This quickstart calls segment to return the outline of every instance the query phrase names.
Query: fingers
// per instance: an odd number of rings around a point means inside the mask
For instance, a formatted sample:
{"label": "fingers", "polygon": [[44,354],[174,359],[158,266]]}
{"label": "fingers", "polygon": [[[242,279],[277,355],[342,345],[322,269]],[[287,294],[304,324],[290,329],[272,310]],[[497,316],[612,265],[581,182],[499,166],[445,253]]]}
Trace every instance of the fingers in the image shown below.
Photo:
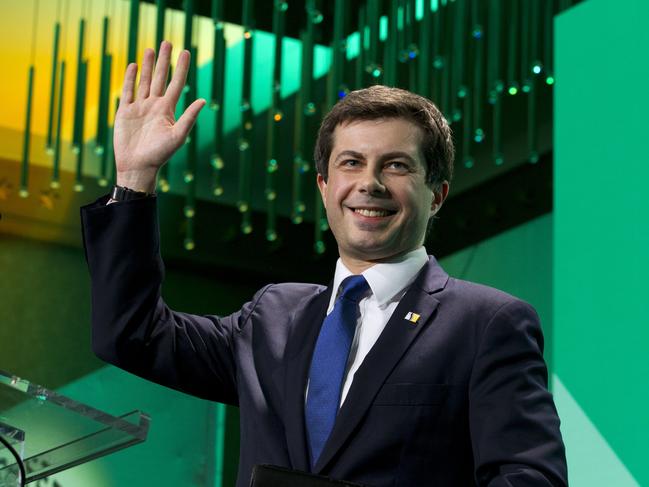
{"label": "fingers", "polygon": [[172,46],[168,41],[163,41],[160,46],[158,57],[155,68],[155,72],[153,78],[150,90],[150,96],[161,96],[164,94],[169,68]]}
{"label": "fingers", "polygon": [[187,137],[197,118],[200,111],[206,103],[206,100],[201,98],[196,100],[190,105],[176,122],[175,126],[178,131],[178,136],[183,140]]}
{"label": "fingers", "polygon": [[180,95],[185,84],[189,66],[190,52],[184,49],[179,55],[172,79],[164,96],[168,96],[171,104],[175,107],[178,102]]}
{"label": "fingers", "polygon": [[135,83],[137,72],[137,63],[132,63],[127,66],[124,78],[123,86],[120,101],[120,106],[133,102],[133,96]]}
{"label": "fingers", "polygon": [[144,52],[142,63],[142,68],[140,76],[140,81],[137,94],[138,99],[148,98],[150,90],[155,54],[154,50],[148,47]]}

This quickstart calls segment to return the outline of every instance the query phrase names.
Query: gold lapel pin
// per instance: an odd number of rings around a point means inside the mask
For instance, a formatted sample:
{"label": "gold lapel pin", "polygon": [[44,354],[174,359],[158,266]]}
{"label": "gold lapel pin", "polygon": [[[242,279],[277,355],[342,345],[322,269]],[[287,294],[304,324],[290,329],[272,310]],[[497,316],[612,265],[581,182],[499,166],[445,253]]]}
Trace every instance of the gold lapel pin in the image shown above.
{"label": "gold lapel pin", "polygon": [[414,324],[416,324],[420,318],[420,315],[416,313],[412,312],[408,312],[404,318]]}

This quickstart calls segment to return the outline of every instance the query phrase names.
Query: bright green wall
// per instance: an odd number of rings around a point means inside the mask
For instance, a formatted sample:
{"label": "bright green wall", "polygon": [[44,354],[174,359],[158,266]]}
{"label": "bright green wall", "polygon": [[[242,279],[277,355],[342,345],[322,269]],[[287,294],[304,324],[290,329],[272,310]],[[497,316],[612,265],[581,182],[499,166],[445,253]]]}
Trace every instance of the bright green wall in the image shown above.
{"label": "bright green wall", "polygon": [[649,65],[647,61],[649,5],[645,0],[589,0],[563,13],[556,19],[555,56],[556,61],[555,118],[554,311],[556,372],[566,409],[564,424],[570,432],[567,439],[570,472],[573,486],[649,485],[647,438],[649,434],[649,360],[647,356],[649,341],[649,295],[646,284],[649,273],[649,236],[647,186],[649,163],[646,150],[649,106]]}

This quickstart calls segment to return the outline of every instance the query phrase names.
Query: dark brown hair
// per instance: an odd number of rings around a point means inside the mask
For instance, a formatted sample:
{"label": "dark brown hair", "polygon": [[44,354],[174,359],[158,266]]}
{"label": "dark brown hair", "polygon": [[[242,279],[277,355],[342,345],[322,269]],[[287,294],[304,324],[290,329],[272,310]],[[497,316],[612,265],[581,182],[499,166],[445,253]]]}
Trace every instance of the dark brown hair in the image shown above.
{"label": "dark brown hair", "polygon": [[449,125],[439,109],[428,99],[403,89],[376,85],[370,87],[350,92],[335,105],[325,117],[320,127],[314,150],[314,159],[318,173],[322,175],[326,182],[328,175],[328,163],[334,143],[334,130],[339,125],[355,121],[372,120],[384,118],[405,118],[419,126],[423,131],[422,149],[427,165],[427,182],[435,188],[445,180],[450,182],[452,176],[455,150]]}

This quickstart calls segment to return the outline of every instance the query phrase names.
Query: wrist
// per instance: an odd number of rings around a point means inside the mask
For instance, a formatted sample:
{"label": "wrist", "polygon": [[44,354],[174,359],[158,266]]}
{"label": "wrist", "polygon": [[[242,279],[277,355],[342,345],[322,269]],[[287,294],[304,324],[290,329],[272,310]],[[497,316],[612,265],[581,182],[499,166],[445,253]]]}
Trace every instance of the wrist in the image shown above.
{"label": "wrist", "polygon": [[156,188],[157,169],[148,169],[144,170],[118,171],[116,175],[116,182],[117,186],[125,187],[137,192],[154,193]]}

